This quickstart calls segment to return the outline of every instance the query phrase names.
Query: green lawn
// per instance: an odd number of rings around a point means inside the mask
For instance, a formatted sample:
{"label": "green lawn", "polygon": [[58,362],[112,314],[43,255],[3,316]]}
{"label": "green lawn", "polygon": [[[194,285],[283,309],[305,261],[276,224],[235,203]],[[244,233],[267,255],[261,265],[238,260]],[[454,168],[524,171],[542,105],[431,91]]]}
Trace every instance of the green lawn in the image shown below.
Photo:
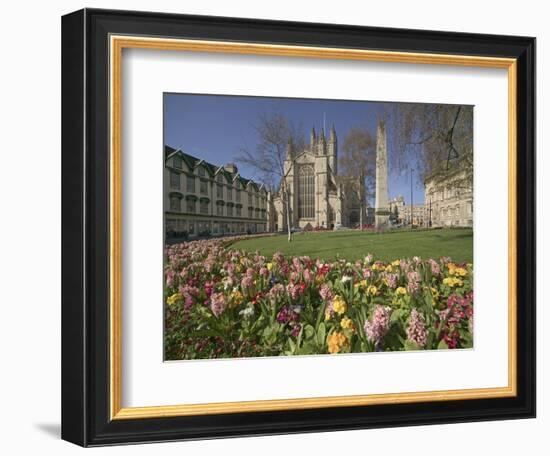
{"label": "green lawn", "polygon": [[287,255],[305,255],[326,260],[334,259],[338,256],[350,260],[361,258],[370,253],[382,261],[388,261],[415,256],[437,259],[442,256],[447,256],[458,262],[473,262],[473,233],[471,229],[440,229],[438,230],[398,231],[380,234],[371,232],[349,231],[297,233],[293,235],[292,243],[288,243],[286,235],[258,238],[236,242],[232,247],[252,252],[258,250],[262,255],[269,256],[276,252],[281,252]]}

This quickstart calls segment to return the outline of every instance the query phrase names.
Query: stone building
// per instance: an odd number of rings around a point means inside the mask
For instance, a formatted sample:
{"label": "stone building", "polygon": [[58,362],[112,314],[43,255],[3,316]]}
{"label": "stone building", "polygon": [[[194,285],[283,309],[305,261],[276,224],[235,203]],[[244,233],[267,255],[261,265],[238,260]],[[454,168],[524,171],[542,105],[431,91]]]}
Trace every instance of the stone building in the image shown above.
{"label": "stone building", "polygon": [[284,164],[285,180],[280,183],[278,192],[273,196],[274,218],[274,230],[282,231],[287,229],[287,217],[286,206],[289,205],[290,226],[304,229],[323,228],[331,229],[338,225],[344,225],[349,226],[359,222],[359,214],[360,208],[358,192],[352,192],[348,186],[346,191],[345,179],[338,175],[338,153],[336,132],[333,125],[327,139],[323,130],[318,136],[313,127],[310,137],[310,143],[302,150],[296,150],[293,144],[289,143]]}
{"label": "stone building", "polygon": [[166,145],[165,148],[164,186],[165,232],[169,236],[187,233],[190,238],[203,234],[215,235],[264,232],[268,230],[270,195],[264,186],[240,176],[237,168],[233,163],[222,166],[212,164]]}
{"label": "stone building", "polygon": [[[420,227],[428,227],[429,220],[427,208],[425,204],[413,204],[412,209],[412,225]],[[411,225],[411,206],[405,204],[401,209],[400,214],[400,218],[403,224],[407,225]]]}
{"label": "stone building", "polygon": [[403,196],[401,195],[400,195],[396,197],[389,200],[389,207],[391,214],[397,217],[397,221],[399,221],[404,222],[403,215],[403,209],[405,205],[405,201]]}
{"label": "stone building", "polygon": [[467,172],[463,169],[457,169],[446,172],[433,173],[425,179],[425,202],[428,224],[434,227],[450,227],[454,226],[465,227],[469,227],[473,226],[473,192],[472,179],[468,177]]}
{"label": "stone building", "polygon": [[[400,195],[389,200],[390,211],[392,214],[397,214],[397,222],[406,225],[411,225],[411,208],[410,204],[406,204],[404,197]],[[425,204],[413,204],[412,213],[412,224],[418,226],[427,227],[428,223],[427,208]]]}

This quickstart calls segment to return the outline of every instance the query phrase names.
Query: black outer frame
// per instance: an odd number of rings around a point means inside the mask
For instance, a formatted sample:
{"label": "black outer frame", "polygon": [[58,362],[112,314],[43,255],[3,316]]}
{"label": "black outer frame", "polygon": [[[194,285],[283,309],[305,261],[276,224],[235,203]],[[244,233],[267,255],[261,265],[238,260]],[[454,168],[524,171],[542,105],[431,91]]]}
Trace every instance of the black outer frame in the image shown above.
{"label": "black outer frame", "polygon": [[[357,429],[535,417],[535,54],[535,38],[290,22],[123,11],[84,9],[62,17],[62,438],[81,446],[93,446],[129,443]],[[518,59],[517,74],[517,221],[517,313],[517,397],[509,398],[327,408],[318,409],[109,421],[109,59],[108,38],[109,34],[118,34],[215,40],[413,52],[508,57]]]}

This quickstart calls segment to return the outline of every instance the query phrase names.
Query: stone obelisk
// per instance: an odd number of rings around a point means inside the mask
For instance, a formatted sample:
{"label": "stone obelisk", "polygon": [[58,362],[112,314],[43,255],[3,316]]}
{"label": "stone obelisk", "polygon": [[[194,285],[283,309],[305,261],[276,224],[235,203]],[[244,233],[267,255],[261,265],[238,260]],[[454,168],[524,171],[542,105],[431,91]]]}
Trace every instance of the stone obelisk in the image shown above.
{"label": "stone obelisk", "polygon": [[376,156],[376,183],[375,206],[375,229],[383,229],[388,227],[389,221],[388,187],[387,180],[388,173],[387,168],[387,152],[386,129],[384,121],[379,121],[377,129]]}

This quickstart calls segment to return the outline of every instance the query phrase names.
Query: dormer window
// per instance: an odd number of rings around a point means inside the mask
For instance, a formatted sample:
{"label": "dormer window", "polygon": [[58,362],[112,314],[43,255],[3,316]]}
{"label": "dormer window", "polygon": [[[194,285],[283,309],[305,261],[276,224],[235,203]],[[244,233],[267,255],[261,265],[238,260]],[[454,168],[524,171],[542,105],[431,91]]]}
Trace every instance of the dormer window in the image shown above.
{"label": "dormer window", "polygon": [[198,168],[198,175],[201,177],[205,177],[205,171],[204,166],[203,168],[202,166]]}
{"label": "dormer window", "polygon": [[178,169],[182,169],[183,167],[183,162],[181,157],[177,155],[173,157],[173,166]]}

